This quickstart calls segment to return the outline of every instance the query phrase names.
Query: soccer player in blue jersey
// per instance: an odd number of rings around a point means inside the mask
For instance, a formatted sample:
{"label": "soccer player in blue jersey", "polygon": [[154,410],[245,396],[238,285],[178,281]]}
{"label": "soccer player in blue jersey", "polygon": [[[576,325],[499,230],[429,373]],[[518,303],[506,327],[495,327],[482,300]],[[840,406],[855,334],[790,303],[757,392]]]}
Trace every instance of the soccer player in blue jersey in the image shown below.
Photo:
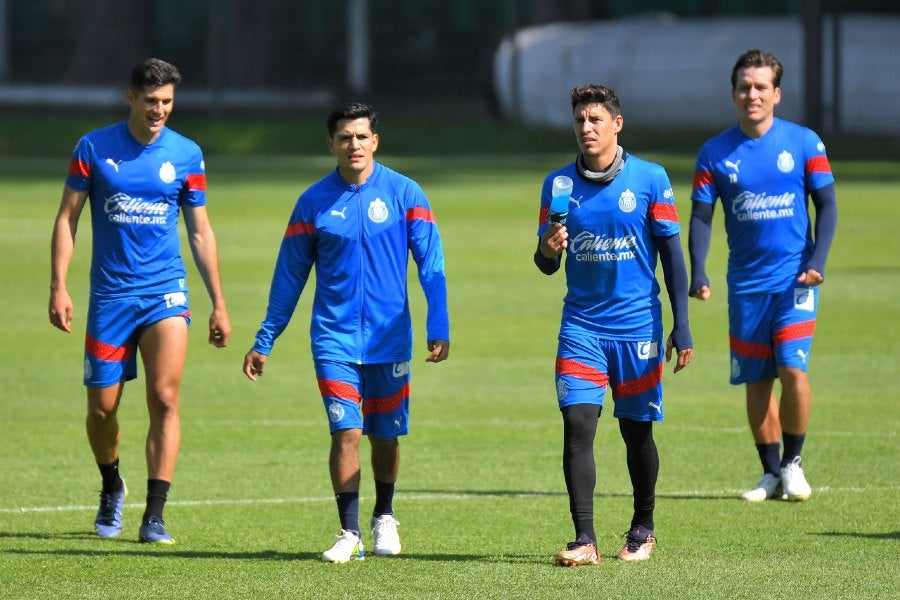
{"label": "soccer player in blue jersey", "polygon": [[106,538],[118,537],[123,527],[122,513],[127,489],[118,469],[120,433],[117,413],[125,382],[137,377],[137,353],[141,355],[147,381],[146,389],[149,424],[146,441],[147,485],[146,507],[138,535],[142,543],[174,544],[164,525],[163,510],[175,468],[180,442],[179,391],[186,354],[190,309],[178,231],[179,214],[183,215],[194,260],[213,305],[209,323],[209,343],[219,348],[227,345],[231,332],[219,271],[216,240],[206,211],[206,179],[202,154],[198,145],[165,126],[174,106],[174,91],[181,78],[178,68],[160,59],[146,59],[134,68],[125,97],[130,109],[127,120],[86,134],[75,146],[52,236],[49,314],[51,325],[70,333],[74,306],[66,285],[79,220],[86,202],[90,204],[93,245],[84,358],[84,384],[87,389],[87,437],[103,479],[95,525],[98,536]]}
{"label": "soccer player in blue jersey", "polygon": [[[834,180],[823,142],[812,130],[773,116],[781,97],[782,66],[774,55],[755,49],[740,55],[731,72],[732,96],[738,115],[738,124],[709,140],[698,153],[693,187],[689,242],[692,270],[690,292],[693,297],[707,301],[712,290],[704,267],[710,245],[713,210],[717,199],[722,199],[729,252],[727,273],[732,385],[745,384],[747,416],[764,472],[758,484],[741,495],[746,501],[759,502],[775,496],[802,502],[812,494],[800,461],[812,398],[807,370],[826,258],[834,236],[837,217]],[[774,394],[774,379],[780,379],[781,391],[780,404]],[[809,197],[817,213],[814,226],[809,213]],[[780,438],[785,444],[781,455]]]}
{"label": "soccer player in blue jersey", "polygon": [[376,497],[371,522],[375,555],[396,555],[402,550],[393,511],[393,499],[399,464],[399,437],[408,433],[412,334],[407,285],[408,256],[412,255],[427,302],[427,361],[437,363],[449,357],[449,323],[442,243],[430,204],[417,182],[373,160],[379,141],[376,111],[367,104],[352,103],[339,106],[329,115],[327,145],[337,161],[337,168],[305,191],[297,201],[283,237],[270,290],[267,313],[250,351],[244,356],[243,373],[254,382],[262,374],[275,341],[288,324],[314,265],[317,273],[310,332],[315,370],[331,432],[330,473],[342,530],[332,548],[321,554],[324,561],[341,563],[364,558],[359,521],[359,492],[361,472],[359,446],[363,434],[369,438]]}
{"label": "soccer player in blue jersey", "polygon": [[[619,559],[625,561],[647,560],[655,546],[654,508],[659,459],[652,429],[653,422],[663,420],[662,353],[669,362],[677,349],[676,373],[689,364],[693,355],[687,308],[688,278],[680,242],[680,228],[671,184],[664,168],[625,152],[617,142],[623,119],[617,94],[609,88],[592,84],[571,90],[574,130],[580,151],[576,161],[550,174],[543,183],[535,264],[548,276],[558,271],[564,255],[567,292],[564,300],[555,371],[557,397],[564,424],[563,468],[576,539],[556,555],[556,563],[566,566],[594,565],[600,561],[594,527],[593,500],[596,477],[593,444],[607,386],[611,387],[615,413],[626,448],[628,469],[633,487],[633,515]],[[555,222],[550,210],[552,181],[559,175],[574,180],[565,222]],[[655,273],[659,259],[673,313],[673,328],[665,343],[659,285]]]}

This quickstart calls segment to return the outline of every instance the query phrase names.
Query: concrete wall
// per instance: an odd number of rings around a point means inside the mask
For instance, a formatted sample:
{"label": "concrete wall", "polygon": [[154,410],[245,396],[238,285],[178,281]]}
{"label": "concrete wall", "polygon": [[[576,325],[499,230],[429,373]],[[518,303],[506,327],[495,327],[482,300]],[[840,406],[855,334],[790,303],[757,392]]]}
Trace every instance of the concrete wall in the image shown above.
{"label": "concrete wall", "polygon": [[[804,37],[801,21],[794,18],[741,18],[682,20],[664,15],[650,15],[631,19],[584,23],[560,23],[524,29],[502,41],[494,57],[494,89],[504,115],[534,125],[569,126],[571,119],[569,92],[573,86],[591,82],[606,85],[618,91],[626,120],[644,126],[677,127],[686,126],[723,127],[735,122],[735,110],[730,97],[730,72],[737,57],[749,48],[760,48],[774,53],[785,67],[779,116],[803,123]],[[900,17],[886,16],[843,15],[836,21],[826,18],[823,35],[823,93],[825,130],[875,134],[900,134]],[[840,36],[835,47],[835,30]]]}

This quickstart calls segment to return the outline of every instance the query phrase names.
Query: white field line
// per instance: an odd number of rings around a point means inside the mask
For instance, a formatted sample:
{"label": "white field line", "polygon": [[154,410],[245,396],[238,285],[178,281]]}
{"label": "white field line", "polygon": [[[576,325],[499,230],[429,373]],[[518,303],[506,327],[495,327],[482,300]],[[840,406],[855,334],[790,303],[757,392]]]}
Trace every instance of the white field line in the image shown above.
{"label": "white field line", "polygon": [[[471,500],[488,498],[499,499],[530,499],[551,496],[564,495],[563,491],[550,493],[537,492],[531,493],[417,493],[397,494],[397,498],[406,502],[419,501]],[[227,506],[250,505],[294,504],[324,502],[334,502],[333,496],[320,497],[257,499],[240,499],[169,501],[166,506]],[[0,508],[0,514],[22,514],[97,510],[95,505],[72,505],[74,506]],[[732,496],[737,498],[743,489],[731,490],[693,490],[666,492],[662,491],[657,492],[657,497],[697,497],[720,496],[726,499]],[[895,492],[900,491],[900,485],[895,486],[843,487],[816,487],[814,491],[824,493],[854,493]],[[143,508],[143,503],[126,503],[126,508]],[[611,495],[630,495],[630,492],[607,492]],[[597,497],[602,497],[607,494],[601,493]]]}

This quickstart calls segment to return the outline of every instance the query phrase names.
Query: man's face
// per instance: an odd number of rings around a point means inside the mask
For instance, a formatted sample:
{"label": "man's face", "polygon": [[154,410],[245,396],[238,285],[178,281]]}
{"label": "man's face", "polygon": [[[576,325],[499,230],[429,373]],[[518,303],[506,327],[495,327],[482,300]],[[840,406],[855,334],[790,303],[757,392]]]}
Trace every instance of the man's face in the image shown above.
{"label": "man's face", "polygon": [[167,84],[158,87],[150,88],[137,92],[129,88],[126,92],[126,98],[130,107],[129,128],[136,139],[145,144],[154,141],[159,135],[173,109],[174,103],[174,84]]}
{"label": "man's face", "polygon": [[378,134],[372,132],[370,120],[366,118],[338,121],[334,135],[328,138],[328,149],[337,159],[339,173],[350,183],[363,183],[374,168],[374,155],[377,149],[379,139]]}
{"label": "man's face", "polygon": [[781,89],[773,86],[773,72],[771,67],[748,67],[737,71],[735,88],[732,95],[738,113],[740,124],[746,127],[755,128],[768,123],[773,119],[775,107],[781,102]]}
{"label": "man's face", "polygon": [[[598,103],[577,104],[574,110],[574,131],[581,151],[586,161],[607,159],[611,160],[610,153],[614,153],[617,143],[617,134],[621,130],[623,119],[621,115],[613,117],[607,109]],[[596,169],[605,168],[609,164],[593,165]]]}

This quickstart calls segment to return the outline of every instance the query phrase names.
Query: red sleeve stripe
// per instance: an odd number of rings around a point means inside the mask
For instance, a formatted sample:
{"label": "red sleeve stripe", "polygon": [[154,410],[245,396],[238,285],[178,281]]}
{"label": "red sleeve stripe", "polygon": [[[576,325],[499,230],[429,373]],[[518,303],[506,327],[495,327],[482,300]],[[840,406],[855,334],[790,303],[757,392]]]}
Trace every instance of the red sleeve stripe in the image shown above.
{"label": "red sleeve stripe", "polygon": [[187,185],[190,190],[199,191],[206,191],[206,175],[202,173],[198,174],[188,174],[186,178]]}
{"label": "red sleeve stripe", "polygon": [[363,415],[390,413],[400,407],[403,401],[409,398],[410,392],[410,386],[407,382],[398,392],[390,396],[381,398],[366,398],[363,403]]}
{"label": "red sleeve stripe", "polygon": [[819,155],[811,158],[806,162],[805,171],[807,175],[818,172],[821,173],[831,173],[831,167],[828,158],[824,155]]}
{"label": "red sleeve stripe", "polygon": [[730,348],[735,354],[746,358],[769,359],[773,356],[771,345],[747,342],[730,335]]}
{"label": "red sleeve stripe", "polygon": [[102,360],[120,362],[130,359],[134,351],[134,345],[130,344],[123,346],[114,346],[97,340],[86,334],[85,341],[85,349],[91,355]]}
{"label": "red sleeve stripe", "polygon": [[91,178],[91,169],[90,164],[76,159],[72,159],[69,166],[68,175],[73,176],[80,176],[86,178]]}
{"label": "red sleeve stripe", "polygon": [[549,219],[549,213],[550,207],[546,206],[541,208],[539,215],[539,225],[543,225],[548,223]]}
{"label": "red sleeve stripe", "polygon": [[315,228],[312,224],[304,222],[298,222],[289,224],[284,235],[285,238],[295,236],[295,235],[312,234],[315,232]]}
{"label": "red sleeve stripe", "polygon": [[714,180],[713,176],[711,172],[706,170],[697,170],[694,175],[693,186],[693,190],[704,186],[713,184]]}
{"label": "red sleeve stripe", "polygon": [[359,391],[352,385],[342,381],[319,378],[317,380],[319,389],[322,396],[327,396],[354,402],[357,404],[361,404],[361,396]]}
{"label": "red sleeve stripe", "polygon": [[621,399],[626,397],[638,395],[653,389],[660,384],[663,374],[663,366],[661,362],[657,369],[652,372],[637,379],[626,381],[613,386],[613,393],[614,399]]}
{"label": "red sleeve stripe", "polygon": [[421,220],[429,222],[435,222],[433,211],[422,207],[416,207],[406,211],[406,221]]}
{"label": "red sleeve stripe", "polygon": [[608,385],[609,377],[602,372],[580,362],[568,358],[557,357],[556,362],[556,373],[559,375],[568,375],[589,381],[599,386],[604,388]]}
{"label": "red sleeve stripe", "polygon": [[815,319],[792,324],[784,327],[778,330],[773,337],[773,343],[779,345],[789,341],[810,337],[812,337],[815,329],[816,322]]}
{"label": "red sleeve stripe", "polygon": [[678,215],[675,205],[671,204],[657,202],[650,205],[650,214],[652,219],[658,221],[668,221],[678,223]]}

